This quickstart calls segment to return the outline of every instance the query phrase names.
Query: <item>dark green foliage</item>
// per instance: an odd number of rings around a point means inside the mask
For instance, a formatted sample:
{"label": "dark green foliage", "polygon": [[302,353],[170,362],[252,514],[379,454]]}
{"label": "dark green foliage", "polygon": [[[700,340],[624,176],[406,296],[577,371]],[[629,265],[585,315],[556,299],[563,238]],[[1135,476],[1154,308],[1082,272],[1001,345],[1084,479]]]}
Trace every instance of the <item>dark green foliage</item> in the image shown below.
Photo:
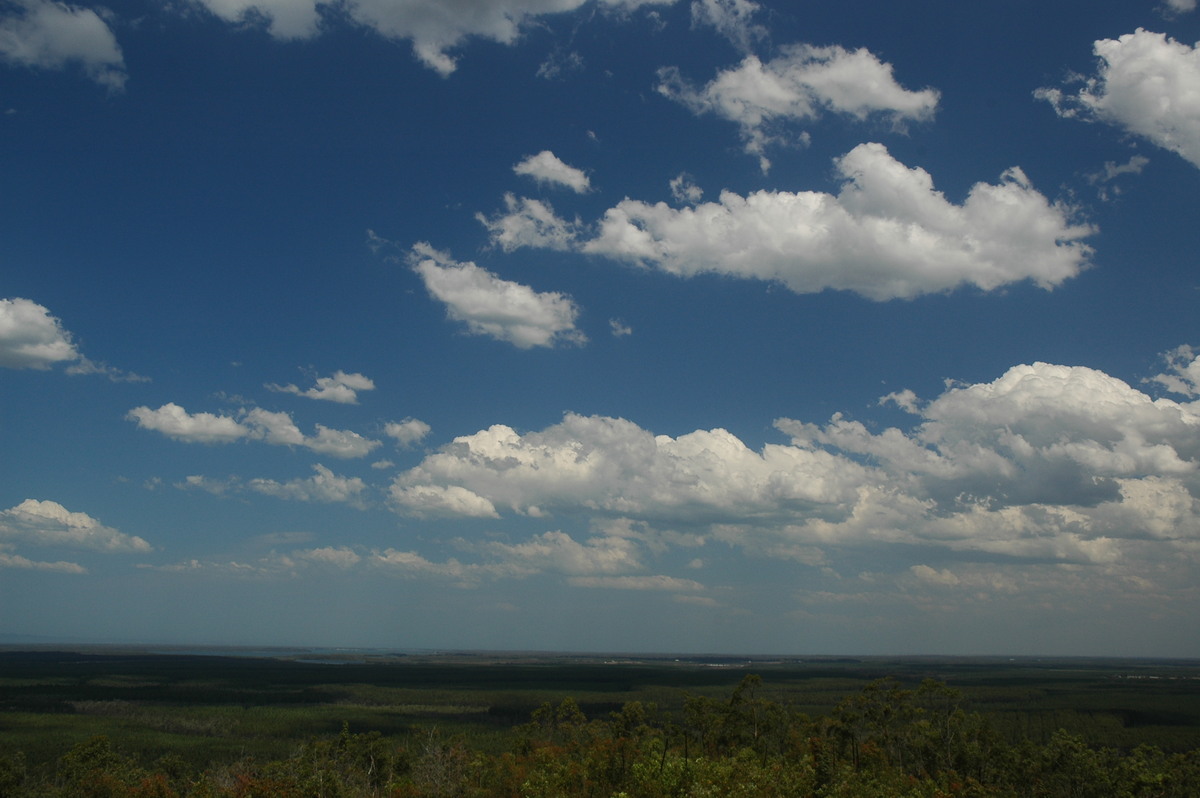
{"label": "dark green foliage", "polygon": [[[1188,744],[1200,728],[1195,672],[1164,665],[1119,670],[1027,667],[953,671],[968,689],[947,686],[930,663],[822,663],[818,668],[776,665],[751,674],[732,668],[699,669],[682,665],[451,664],[439,670],[423,665],[370,664],[323,667],[300,663],[186,657],[113,659],[69,657],[22,662],[0,657],[0,798],[249,798],[256,796],[440,798],[695,798],[710,796],[1090,798],[1192,798],[1200,794],[1200,750]],[[47,714],[26,711],[34,705],[56,708]]]}

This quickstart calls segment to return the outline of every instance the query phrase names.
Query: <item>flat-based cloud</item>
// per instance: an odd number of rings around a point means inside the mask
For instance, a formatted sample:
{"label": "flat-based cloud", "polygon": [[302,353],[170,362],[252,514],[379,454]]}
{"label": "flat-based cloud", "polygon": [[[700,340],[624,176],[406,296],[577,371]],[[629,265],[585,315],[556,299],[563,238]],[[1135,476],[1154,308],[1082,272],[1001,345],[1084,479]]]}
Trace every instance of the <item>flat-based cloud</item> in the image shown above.
{"label": "flat-based cloud", "polygon": [[30,300],[19,298],[0,299],[0,367],[19,369],[47,369],[56,364],[77,361],[80,357],[69,332],[64,329],[60,320],[52,315],[47,308]]}
{"label": "flat-based cloud", "polygon": [[568,165],[549,150],[544,150],[535,155],[529,156],[513,166],[514,173],[532,178],[540,183],[564,186],[578,193],[586,193],[590,187],[590,180],[583,170]]}
{"label": "flat-based cloud", "polygon": [[928,403],[908,394],[892,396],[917,419],[912,429],[891,428],[877,432],[837,414],[825,425],[780,418],[775,426],[791,440],[754,451],[726,430],[699,430],[676,438],[652,433],[624,419],[568,414],[561,423],[524,434],[502,424],[460,437],[395,478],[391,501],[397,512],[481,518],[566,516],[582,512],[643,523],[684,525],[759,554],[822,564],[822,549],[906,543],[981,557],[1002,556],[1018,561],[1116,565],[1195,556],[1200,527],[1200,412],[1192,405],[1152,397],[1094,368],[1037,363],[1013,367],[992,382],[952,386]]}
{"label": "flat-based cloud", "polygon": [[843,182],[840,193],[763,191],[743,196],[725,190],[718,201],[680,208],[626,198],[605,213],[596,236],[581,245],[582,251],[650,266],[684,277],[710,273],[778,282],[799,294],[842,289],[879,301],[948,291],[968,285],[987,291],[1028,279],[1044,289],[1058,285],[1086,268],[1091,250],[1082,240],[1095,231],[1090,226],[1074,221],[1072,209],[1052,202],[1034,188],[1019,167],[1006,170],[997,184],[976,183],[961,206],[946,199],[925,170],[900,164],[881,143],[861,144],[834,162]]}
{"label": "flat-based cloud", "polygon": [[63,326],[61,320],[51,314],[49,309],[31,300],[20,297],[0,300],[0,368],[47,370],[58,365],[64,365],[66,373],[76,375],[100,374],[115,382],[146,382],[147,378],[88,359],[79,352],[71,334]]}
{"label": "flat-based cloud", "polygon": [[445,305],[450,318],[465,324],[469,332],[509,343],[521,349],[585,343],[587,338],[575,325],[579,310],[570,296],[555,292],[538,292],[527,286],[504,279],[470,262],[457,262],[424,242],[413,247],[410,259],[414,269],[423,281],[430,295]]}
{"label": "flat-based cloud", "polygon": [[56,501],[27,499],[14,507],[0,512],[0,541],[11,541],[40,546],[61,546],[100,552],[117,553],[149,552],[151,545],[140,537],[125,534],[106,526],[85,513],[72,512]]}
{"label": "flat-based cloud", "polygon": [[261,408],[253,408],[241,411],[237,416],[219,415],[205,412],[191,413],[181,406],[172,402],[153,409],[147,406],[139,406],[129,411],[126,418],[137,423],[139,428],[155,431],[178,441],[209,444],[228,443],[240,440],[258,440],[274,445],[297,446],[339,458],[352,458],[363,457],[382,444],[349,430],[339,430],[316,424],[316,435],[306,436],[287,413],[268,411]]}

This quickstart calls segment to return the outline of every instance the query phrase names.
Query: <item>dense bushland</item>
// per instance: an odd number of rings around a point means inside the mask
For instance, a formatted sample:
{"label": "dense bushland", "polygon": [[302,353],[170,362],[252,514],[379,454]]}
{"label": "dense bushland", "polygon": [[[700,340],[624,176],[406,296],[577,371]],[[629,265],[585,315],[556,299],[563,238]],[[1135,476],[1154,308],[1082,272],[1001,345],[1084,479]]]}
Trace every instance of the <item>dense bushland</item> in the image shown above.
{"label": "dense bushland", "polygon": [[506,798],[698,798],[705,796],[921,797],[996,796],[1019,798],[1192,798],[1200,794],[1200,751],[1167,753],[1146,744],[1129,751],[1090,747],[1077,735],[1061,730],[1043,741],[1001,739],[982,715],[965,711],[960,692],[930,679],[911,691],[892,679],[880,679],[841,701],[831,713],[811,718],[782,702],[763,697],[761,678],[750,674],[726,698],[688,695],[680,712],[663,712],[653,705],[633,700],[602,717],[588,718],[573,699],[544,705],[513,731],[509,751],[481,751],[435,728],[388,738],[376,730],[312,738],[284,758],[263,760],[245,757],[197,769],[172,752],[151,761],[140,761],[107,737],[96,737],[73,747],[51,764],[31,766],[19,751],[0,752],[0,798],[120,798],[269,798],[390,796],[397,798],[501,797]]}

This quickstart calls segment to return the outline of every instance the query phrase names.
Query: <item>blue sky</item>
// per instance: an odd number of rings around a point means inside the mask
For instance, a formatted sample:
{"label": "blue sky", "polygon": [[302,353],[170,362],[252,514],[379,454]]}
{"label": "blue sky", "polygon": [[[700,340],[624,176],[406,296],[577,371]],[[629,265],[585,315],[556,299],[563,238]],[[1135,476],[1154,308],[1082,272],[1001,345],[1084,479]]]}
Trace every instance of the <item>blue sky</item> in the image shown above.
{"label": "blue sky", "polygon": [[217,644],[690,652],[1200,655],[1200,224],[1200,15],[1193,2],[774,3],[745,0],[194,0],[89,4],[3,0],[0,24],[0,634],[15,639]]}

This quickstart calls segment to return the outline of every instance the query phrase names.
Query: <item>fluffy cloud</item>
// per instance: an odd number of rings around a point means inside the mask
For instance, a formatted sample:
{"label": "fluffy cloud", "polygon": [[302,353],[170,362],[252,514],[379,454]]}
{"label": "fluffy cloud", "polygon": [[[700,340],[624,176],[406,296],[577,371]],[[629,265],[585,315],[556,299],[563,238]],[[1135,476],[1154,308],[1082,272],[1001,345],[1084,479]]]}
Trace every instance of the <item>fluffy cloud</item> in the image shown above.
{"label": "fluffy cloud", "polygon": [[[368,28],[389,39],[410,41],[417,57],[426,65],[446,76],[455,70],[456,62],[449,52],[470,37],[476,36],[506,44],[513,43],[527,24],[539,16],[574,11],[588,0],[348,0],[344,3],[324,2],[317,0],[196,0],[215,14],[228,22],[264,21],[271,34],[282,39],[304,38],[317,34],[323,20],[343,12],[355,23]],[[650,3],[667,4],[675,0],[600,0],[601,7],[627,12]]]}
{"label": "fluffy cloud", "polygon": [[528,157],[512,167],[516,174],[532,177],[540,183],[546,183],[564,186],[578,193],[586,193],[590,187],[589,178],[581,169],[569,166],[547,149],[537,154]]}
{"label": "fluffy cloud", "polygon": [[861,144],[834,162],[844,182],[839,193],[760,191],[745,197],[726,191],[719,200],[684,209],[626,199],[606,212],[597,237],[583,245],[583,251],[654,266],[676,275],[691,276],[705,272],[775,281],[798,293],[845,289],[879,301],[950,290],[967,284],[989,290],[1027,279],[1050,289],[1084,269],[1091,250],[1079,240],[1093,232],[1089,226],[1073,223],[1069,209],[1053,204],[1033,188],[1018,167],[1006,171],[998,184],[976,183],[962,205],[953,204],[935,189],[929,173],[900,163],[880,144]]}
{"label": "fluffy cloud", "polygon": [[62,69],[71,64],[78,64],[91,79],[113,91],[122,90],[126,77],[123,56],[114,36],[105,21],[95,11],[50,0],[15,0],[15,12],[0,18],[0,58],[11,64],[44,69]]}
{"label": "fluffy cloud", "polygon": [[357,373],[348,373],[338,370],[332,376],[317,378],[314,387],[304,390],[293,384],[282,386],[275,384],[265,384],[268,389],[279,392],[289,393],[313,399],[346,404],[357,404],[359,391],[375,390],[374,382],[369,378]]}
{"label": "fluffy cloud", "polygon": [[227,443],[250,436],[251,431],[232,417],[216,415],[204,412],[192,414],[176,403],[168,403],[155,410],[143,405],[130,410],[126,417],[137,423],[140,428],[153,430],[179,441],[206,443]]}
{"label": "fluffy cloud", "polygon": [[1118,499],[1121,479],[1154,477],[1187,478],[1196,473],[1200,450],[1200,415],[1168,399],[1154,400],[1120,380],[1093,369],[1038,363],[1013,367],[993,382],[951,388],[918,412],[922,422],[911,434],[892,428],[874,435],[864,425],[836,416],[824,427],[782,419],[776,425],[799,445],[823,445],[851,455],[869,457],[911,493],[951,506],[958,502],[995,509],[1010,505],[1060,505],[1084,507]]}
{"label": "fluffy cloud", "polygon": [[440,516],[455,517],[496,518],[500,517],[491,501],[459,485],[400,484],[395,482],[390,489],[390,497],[393,505],[403,513],[421,517],[435,517]]}
{"label": "fluffy cloud", "polygon": [[46,369],[58,363],[77,361],[80,356],[69,333],[62,326],[60,320],[50,314],[48,309],[30,300],[22,298],[0,299],[0,367],[19,369],[23,368]]}
{"label": "fluffy cloud", "polygon": [[156,431],[176,440],[201,443],[228,443],[242,439],[263,441],[273,445],[299,446],[319,453],[341,458],[353,458],[365,456],[380,445],[379,441],[369,439],[352,431],[332,429],[320,424],[315,425],[317,435],[305,436],[287,413],[269,411],[259,408],[242,411],[238,417],[218,415],[204,412],[190,413],[176,403],[168,403],[156,409],[142,406],[130,410],[126,418],[137,423],[139,428]]}
{"label": "fluffy cloud", "polygon": [[148,552],[152,547],[142,538],[125,534],[108,527],[84,513],[71,512],[57,502],[28,499],[14,507],[0,512],[0,538],[41,546],[65,546],[103,552]]}
{"label": "fluffy cloud", "polygon": [[436,250],[423,242],[413,247],[411,260],[431,296],[446,305],[448,316],[454,320],[464,322],[470,332],[510,343],[519,348],[552,347],[560,343],[583,343],[587,338],[574,326],[579,310],[569,296],[553,292],[539,293],[524,285],[502,279],[470,262],[461,263],[452,261],[447,254]]}
{"label": "fluffy cloud", "polygon": [[19,369],[27,368],[44,370],[59,364],[68,364],[65,369],[68,374],[79,375],[101,374],[116,382],[145,382],[146,378],[89,360],[79,353],[69,332],[64,329],[60,320],[52,315],[44,306],[24,298],[0,299],[0,367]]}
{"label": "fluffy cloud", "polygon": [[395,440],[397,445],[406,448],[418,443],[426,437],[431,431],[431,426],[420,420],[412,418],[407,418],[400,422],[391,422],[385,425],[384,433]]}
{"label": "fluffy cloud", "polygon": [[362,495],[367,488],[362,479],[338,476],[325,466],[318,464],[314,464],[315,475],[305,479],[297,479],[284,483],[266,479],[252,479],[246,484],[249,490],[283,499],[311,502],[334,503],[344,503],[356,506],[363,506]]}
{"label": "fluffy cloud", "polygon": [[568,414],[560,424],[523,435],[502,424],[455,440],[395,479],[393,496],[402,512],[413,508],[400,497],[431,495],[454,488],[467,492],[473,500],[465,507],[495,512],[498,507],[535,517],[554,510],[590,509],[631,516],[680,518],[737,518],[787,515],[788,509],[818,502],[830,510],[855,500],[856,486],[866,478],[866,470],[851,461],[820,451],[773,445],[756,454],[726,430],[697,431],[677,438],[657,436],[624,419]]}
{"label": "fluffy cloud", "polygon": [[764,173],[771,164],[764,154],[767,145],[779,139],[778,129],[785,123],[815,120],[828,111],[862,120],[882,115],[898,128],[905,120],[926,120],[933,116],[940,96],[936,90],[908,91],[895,81],[892,67],[865,49],[849,51],[839,46],[819,47],[801,44],[785,47],[781,56],[766,63],[750,54],[735,68],[724,71],[706,85],[696,89],[674,66],[660,70],[658,92],[698,113],[714,113],[738,124],[748,153],[758,156]]}
{"label": "fluffy cloud", "polygon": [[1139,28],[1134,33],[1094,42],[1094,51],[1100,60],[1097,75],[1084,80],[1084,86],[1072,95],[1054,87],[1036,90],[1035,96],[1051,102],[1059,116],[1110,123],[1179,155],[1200,168],[1200,47],[1178,42],[1166,36]]}
{"label": "fluffy cloud", "polygon": [[558,217],[550,205],[539,200],[526,198],[519,199],[510,193],[506,193],[504,199],[506,211],[491,218],[477,213],[476,218],[488,229],[492,243],[499,246],[506,252],[524,247],[566,250],[573,247],[579,234],[580,221],[568,222]]}
{"label": "fluffy cloud", "polygon": [[[1036,363],[1013,367],[992,382],[950,386],[941,396],[925,403],[907,391],[891,398],[917,417],[913,429],[873,431],[838,414],[824,426],[781,418],[775,425],[792,440],[753,451],[726,430],[700,430],[675,438],[651,433],[624,419],[572,415],[545,430],[521,433],[501,424],[457,439],[396,478],[391,489],[398,512],[496,518],[504,513],[540,517],[584,512],[615,519],[605,536],[582,546],[557,532],[515,546],[492,544],[482,547],[514,570],[519,560],[557,563],[558,571],[579,577],[628,576],[642,565],[635,543],[657,550],[683,544],[679,535],[633,534],[647,523],[681,524],[704,535],[688,537],[687,546],[705,545],[705,537],[769,557],[828,567],[827,549],[900,544],[944,551],[962,561],[1046,562],[1108,568],[1129,577],[1165,558],[1194,559],[1200,552],[1200,416],[1192,406],[1149,396],[1095,369]],[[944,571],[913,571],[922,583],[952,582]],[[607,556],[614,572],[571,573],[570,561],[595,570]]]}

